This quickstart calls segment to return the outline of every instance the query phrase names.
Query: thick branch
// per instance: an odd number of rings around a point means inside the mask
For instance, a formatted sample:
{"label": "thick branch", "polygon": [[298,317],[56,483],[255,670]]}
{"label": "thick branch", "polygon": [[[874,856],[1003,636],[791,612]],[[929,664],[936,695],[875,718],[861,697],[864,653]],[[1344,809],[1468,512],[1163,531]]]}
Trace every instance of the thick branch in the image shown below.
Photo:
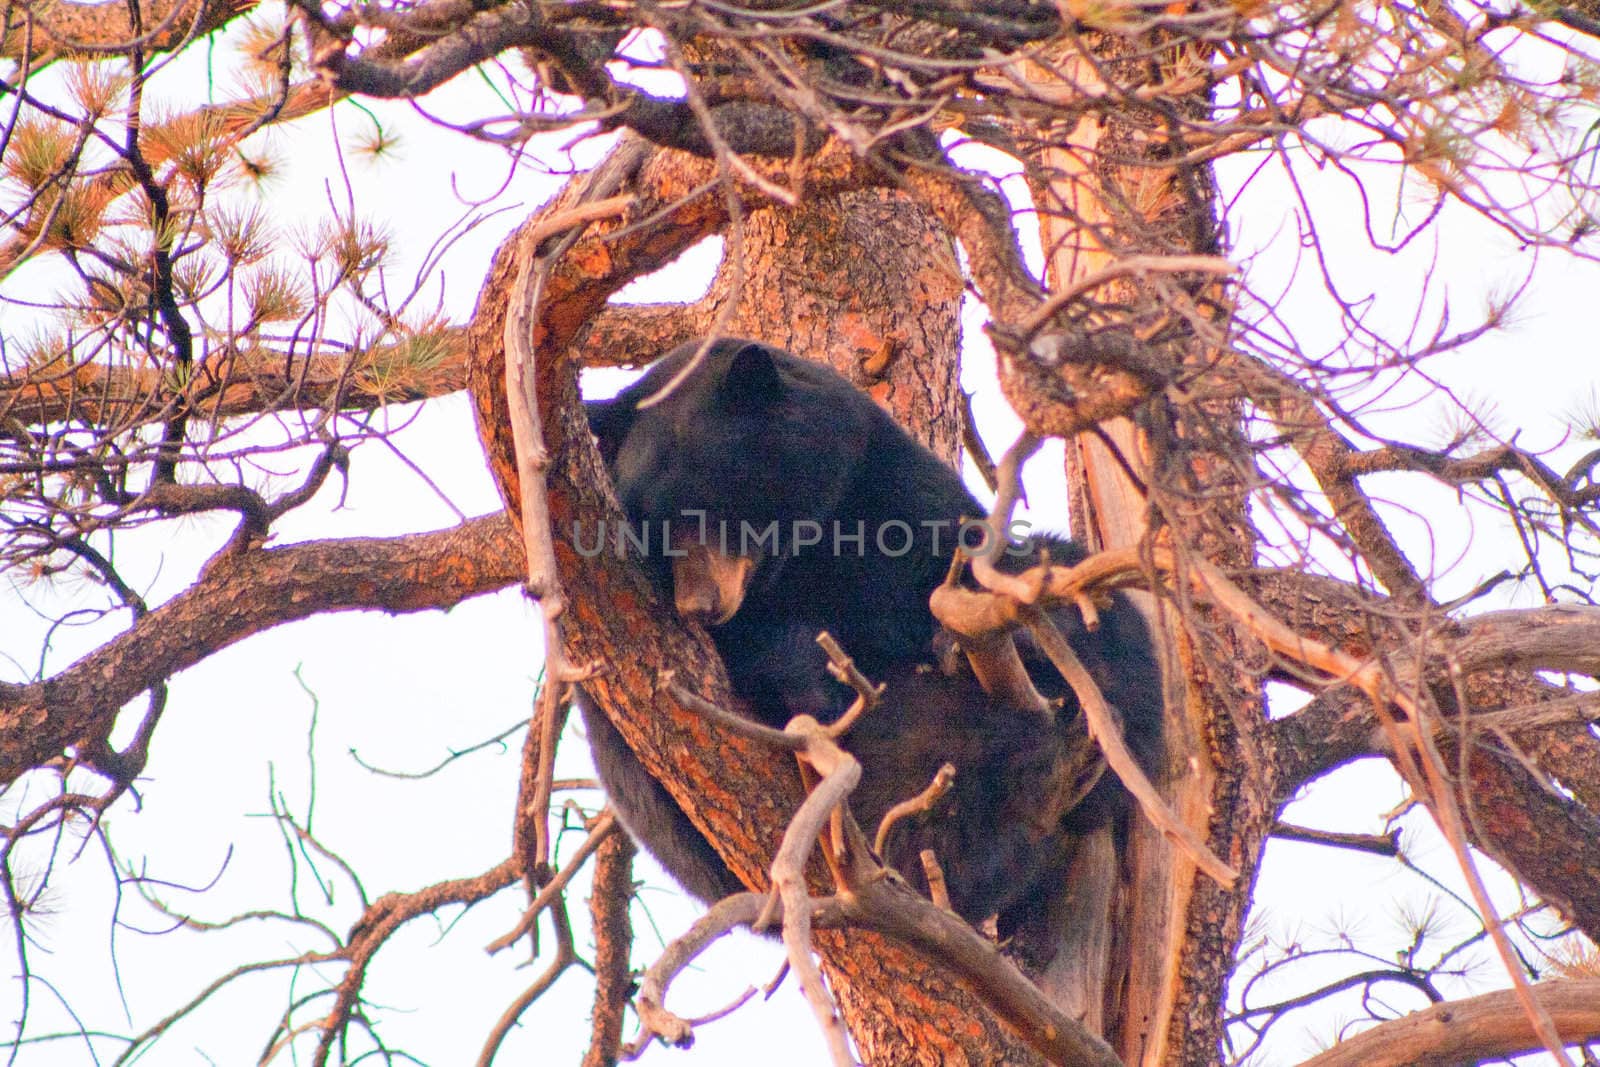
{"label": "thick branch", "polygon": [[[1417,1062],[1476,1063],[1531,1051],[1542,1047],[1513,991],[1505,990],[1438,1005],[1377,1026],[1343,1041],[1330,1050],[1306,1062],[1302,1067],[1396,1067]],[[1546,982],[1532,987],[1564,1042],[1577,1043],[1600,1037],[1600,978]]]}
{"label": "thick branch", "polygon": [[[131,43],[136,36],[127,0],[105,0],[99,3],[20,4],[6,9],[10,17],[0,38],[0,58],[23,60],[25,43],[31,39],[23,27],[31,19],[34,53],[29,59],[35,69],[48,61],[65,58],[99,59]],[[207,0],[202,4],[192,0],[139,0],[143,49],[147,52],[168,50],[192,38],[210,33],[257,6],[257,0]]]}
{"label": "thick branch", "polygon": [[633,937],[629,913],[634,890],[632,860],[636,848],[627,833],[610,833],[597,851],[590,900],[591,920],[595,943],[594,969],[596,977],[594,1004],[591,1019],[591,1043],[580,1067],[613,1067],[617,1062],[622,1030],[633,982],[630,961]]}
{"label": "thick branch", "polygon": [[1500,611],[1473,617],[1465,622],[1462,635],[1451,652],[1462,668],[1467,671],[1512,667],[1528,670],[1544,670],[1600,676],[1600,607],[1574,604],[1557,604],[1537,608]]}
{"label": "thick branch", "polygon": [[[1430,655],[1423,684],[1441,709],[1431,720],[1446,764],[1462,767],[1461,745],[1469,745],[1465,777],[1454,785],[1474,845],[1495,857],[1591,935],[1600,930],[1600,883],[1592,873],[1600,868],[1600,822],[1593,804],[1595,784],[1586,770],[1597,746],[1582,720],[1569,711],[1556,724],[1511,731],[1512,739],[1529,750],[1578,800],[1556,790],[1477,729],[1479,715],[1512,704],[1538,704],[1564,693],[1526,673],[1480,669],[1466,673],[1459,688],[1450,680],[1447,663],[1461,635],[1474,633],[1475,623],[1440,625],[1427,637]],[[1296,574],[1256,572],[1239,577],[1253,599],[1303,634],[1366,660],[1380,650],[1414,679],[1415,656],[1405,651],[1415,640],[1398,621],[1385,625],[1387,602],[1331,580]],[[1278,795],[1283,798],[1305,781],[1350,758],[1369,753],[1394,757],[1368,694],[1347,686],[1328,690],[1305,709],[1270,725],[1279,770]],[[1484,631],[1520,633],[1510,621],[1519,613],[1507,613]],[[1567,648],[1566,627],[1554,628],[1556,650]],[[1485,644],[1473,653],[1484,667],[1494,663]],[[1528,648],[1553,654],[1531,637]],[[1457,693],[1470,702],[1464,718]],[[1476,731],[1462,738],[1462,727]]]}
{"label": "thick branch", "polygon": [[[563,35],[549,29],[534,4],[514,3],[480,12],[407,60],[390,60],[379,55],[349,54],[347,41],[336,38],[320,40],[313,64],[341,92],[392,98],[413,98],[423,95],[471,67],[510,48],[549,46]],[[315,19],[320,18],[316,7],[301,5]]]}
{"label": "thick branch", "polygon": [[[1442,706],[1451,710],[1443,726],[1460,726],[1456,690],[1448,675],[1448,657],[1454,655],[1465,674],[1465,692],[1472,715],[1465,725],[1476,731],[1505,729],[1589,808],[1600,812],[1600,775],[1593,770],[1600,747],[1584,727],[1591,719],[1587,702],[1531,673],[1532,669],[1580,669],[1591,660],[1578,639],[1595,618],[1594,609],[1568,605],[1486,614],[1459,623],[1432,619],[1427,648],[1431,657],[1428,682]],[[1405,617],[1385,598],[1332,579],[1284,571],[1260,571],[1238,575],[1253,597],[1295,629],[1364,658],[1384,649],[1392,654],[1414,642]],[[1305,710],[1270,724],[1280,753],[1281,786],[1286,793],[1350,759],[1385,752],[1369,704],[1363,695],[1347,688],[1325,690]]]}
{"label": "thick branch", "polygon": [[1393,596],[1417,600],[1425,595],[1424,583],[1357,482],[1356,449],[1329,421],[1306,390],[1298,382],[1255,361],[1237,357],[1231,360],[1242,377],[1241,389],[1268,412],[1310,470],[1333,508],[1335,518],[1360,550],[1364,561]]}
{"label": "thick branch", "polygon": [[[583,110],[549,120],[564,126],[595,119],[606,129],[629,128],[651,143],[708,158],[714,154],[714,141],[685,100],[659,97],[613,82],[602,65],[585,59],[574,35],[550,24],[536,3],[513,3],[487,11],[480,11],[408,59],[390,59],[376,52],[349,53],[347,40],[331,36],[320,46],[314,62],[338,91],[388,98],[412,98],[424,95],[464,71],[509,49],[524,48],[557,58],[562,86],[585,97]],[[729,100],[710,110],[717,136],[736,154],[791,158],[799,147],[807,155],[821,147],[822,133],[785,107],[751,101]]]}
{"label": "thick branch", "polygon": [[430,357],[396,384],[396,375],[385,375],[382,382],[362,372],[365,367],[386,358],[385,348],[354,355],[326,356],[295,360],[287,375],[283,353],[266,350],[233,356],[215,356],[198,365],[180,399],[171,389],[171,375],[156,367],[86,363],[55,373],[49,368],[0,380],[0,412],[31,426],[77,419],[97,425],[123,425],[160,417],[173,403],[201,418],[226,418],[286,409],[303,410],[337,406],[342,410],[371,410],[382,405],[441,396],[465,387],[465,352],[461,330],[453,328],[430,338]]}
{"label": "thick branch", "polygon": [[519,577],[520,553],[509,523],[497,513],[442,531],[394,537],[321,541],[219,557],[188,590],[141,618],[126,632],[49,679],[25,685],[0,684],[0,783],[51,759],[82,737],[106,733],[122,705],[147,689],[237,641],[280,624],[331,611],[366,609],[398,613],[448,608],[467,598],[508,585]]}
{"label": "thick branch", "polygon": [[[452,326],[426,337],[427,356],[397,373],[392,369],[414,340],[352,354],[320,356],[296,361],[286,377],[284,353],[269,349],[209,358],[200,364],[181,395],[172,391],[171,376],[154,367],[84,363],[67,370],[47,367],[0,379],[0,413],[29,426],[77,420],[100,426],[158,421],[169,405],[179,405],[201,419],[234,418],[275,411],[337,408],[342,411],[368,411],[389,404],[436,398],[465,388],[468,358],[465,328]],[[710,312],[704,303],[649,305],[607,305],[582,336],[581,355],[586,366],[643,365],[686,340],[702,334]],[[362,372],[375,363],[391,369],[380,378]]]}

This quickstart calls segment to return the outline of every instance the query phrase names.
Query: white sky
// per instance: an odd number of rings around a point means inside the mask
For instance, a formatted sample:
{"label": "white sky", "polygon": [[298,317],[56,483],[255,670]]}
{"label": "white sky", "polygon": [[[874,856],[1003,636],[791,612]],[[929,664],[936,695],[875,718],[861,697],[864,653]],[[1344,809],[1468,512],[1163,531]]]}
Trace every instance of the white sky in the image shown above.
{"label": "white sky", "polygon": [[[279,628],[235,646],[176,678],[135,808],[126,798],[109,819],[125,858],[172,883],[216,887],[198,896],[169,890],[168,903],[213,921],[250,908],[282,906],[288,886],[284,845],[266,813],[271,788],[303,819],[309,795],[307,730],[316,694],[316,833],[361,872],[369,896],[486,870],[507,855],[520,741],[464,758],[429,783],[400,782],[364,772],[350,754],[385,768],[418,770],[527,717],[540,658],[537,618],[510,590],[437,614],[339,614]],[[233,964],[317,946],[278,922],[217,934],[111,932],[106,864],[92,849],[53,876],[52,917],[28,927],[37,939],[32,959],[90,1030],[125,1031],[150,1025]],[[513,925],[523,901],[511,890],[456,921],[446,938],[430,922],[413,923],[379,959],[366,987],[385,1039],[433,1064],[468,1062],[505,1006],[539,971],[517,950],[489,959],[481,947]],[[1560,418],[1600,381],[1592,323],[1595,268],[1546,256],[1516,328],[1477,342],[1443,367],[1464,390],[1493,399],[1502,428],[1525,427],[1524,446],[1552,445],[1562,434]],[[368,105],[402,136],[396,160],[348,163],[360,211],[392,228],[404,278],[444,223],[459,212],[452,193],[488,197],[507,176],[502,154],[418,121],[401,105]],[[1325,225],[1355,210],[1340,179],[1310,171],[1330,260],[1345,265],[1351,291],[1372,291],[1403,317],[1433,255],[1464,322],[1483,294],[1519,280],[1529,261],[1497,231],[1462,213],[1447,216],[1437,240],[1390,260],[1365,253],[1356,225]],[[1357,915],[1369,935],[1395,923],[1390,897],[1422,900],[1420,883],[1386,862],[1290,843],[1271,844],[1257,895],[1274,928],[1323,936]],[[278,526],[278,541],[400,533],[450,524],[453,513],[395,456],[372,443],[355,451],[348,490],[336,482]],[[771,1066],[819,1063],[823,1048],[793,981],[700,1032],[692,1054],[653,1049],[643,1062],[747,1063],[753,1048]],[[1445,575],[1444,595],[1460,593],[1503,566],[1506,530],[1494,522],[1465,523],[1451,493],[1408,480],[1399,491],[1418,518],[1390,511],[1417,563]],[[166,1064],[236,1063],[258,1055],[289,992],[285,974],[242,981],[169,1035],[144,1062]],[[498,507],[462,395],[392,414],[411,421],[394,441],[468,515]],[[346,143],[367,118],[348,104],[273,137],[288,170],[266,190],[275,216],[317,218],[339,173],[326,151],[331,126]],[[155,604],[183,588],[224,533],[218,522],[185,519],[123,537],[118,562]],[[589,981],[576,971],[529,1011],[502,1051],[502,1062],[575,1063],[588,1039]],[[1365,764],[1331,775],[1296,802],[1288,817],[1319,828],[1373,832],[1403,792],[1387,769]],[[523,167],[505,200],[522,206],[493,218],[451,249],[440,284],[452,320],[468,317],[494,246],[557,182]],[[672,1006],[687,1016],[711,1010],[776,974],[779,955],[771,944],[740,936],[720,946],[677,983]],[[1232,237],[1259,290],[1287,270],[1296,246],[1283,185],[1261,178],[1232,215]],[[94,601],[92,588],[18,588],[0,576],[0,678],[35,670],[46,617],[67,605]],[[980,390],[979,417],[992,451],[1005,447],[1017,425],[993,390],[992,360],[977,329],[982,308],[968,307],[965,386]],[[698,297],[714,265],[714,248],[703,248],[636,295],[659,300]],[[1061,528],[1058,447],[1030,465],[1028,486],[1038,524]],[[349,884],[326,867],[333,884],[331,904],[301,878],[302,905],[341,931],[360,913]],[[112,632],[105,624],[57,632],[43,667],[53,674]],[[663,938],[680,931],[697,910],[676,892],[648,888],[642,896]],[[428,102],[433,113],[476,118],[486,107],[483,87],[466,77]],[[1309,277],[1292,291],[1285,312],[1309,338],[1328,321]],[[70,1041],[24,1048],[18,1064],[92,1063],[83,1043]],[[34,985],[29,1034],[73,1028],[47,988]],[[1452,885],[1453,868],[1422,819],[1410,817],[1411,835]],[[1290,1025],[1265,1060],[1284,1063],[1315,1046]],[[638,962],[653,960],[660,943],[642,914],[635,914]],[[1382,430],[1416,436],[1418,412],[1402,407]],[[0,1022],[16,1014],[17,982],[0,982]],[[563,774],[587,774],[577,744],[563,746]],[[130,902],[126,916],[149,928],[164,925]],[[585,949],[583,889],[570,897]],[[121,998],[108,964],[113,945],[121,968]],[[1390,992],[1395,1006],[1420,1007],[1419,998]],[[1473,989],[1502,984],[1493,965]],[[638,870],[661,885],[644,858]]]}

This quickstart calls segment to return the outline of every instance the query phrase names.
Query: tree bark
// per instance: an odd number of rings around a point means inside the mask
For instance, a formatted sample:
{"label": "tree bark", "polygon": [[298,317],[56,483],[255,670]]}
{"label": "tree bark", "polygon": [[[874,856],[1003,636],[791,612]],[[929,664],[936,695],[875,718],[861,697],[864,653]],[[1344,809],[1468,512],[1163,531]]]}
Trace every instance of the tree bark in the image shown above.
{"label": "tree bark", "polygon": [[[1221,1005],[1260,854],[1276,809],[1256,728],[1263,720],[1259,681],[1241,668],[1241,638],[1228,626],[1184,627],[1171,605],[1159,612],[1152,598],[1138,597],[1163,641],[1168,702],[1165,790],[1178,815],[1242,874],[1232,890],[1213,884],[1137,815],[1111,918],[1115,940],[1066,943],[1064,951],[1082,956],[1103,950],[1106,958],[1080,969],[1077,996],[1103,1003],[1109,1035],[1127,1063],[1201,1063],[1216,1060],[1221,1036]],[[1207,169],[1173,166],[1151,116],[1130,108],[1105,121],[1087,117],[1033,143],[1028,158],[1052,293],[1067,292],[1123,256],[1211,254],[1217,250],[1213,184]],[[1197,450],[1185,456],[1155,456],[1147,432],[1159,422],[1163,440],[1204,440],[1186,423],[1208,418],[1236,426],[1237,412],[1222,404],[1203,412],[1181,412],[1153,402],[1143,409],[1144,433],[1128,419],[1115,419],[1069,441],[1066,472],[1076,537],[1092,550],[1138,545],[1146,538],[1151,498],[1129,479],[1124,462],[1159,496],[1178,477],[1208,505],[1178,521],[1164,515],[1178,541],[1203,548],[1212,561],[1236,566],[1251,557],[1245,500],[1232,455]],[[1060,80],[1081,93],[1101,87],[1100,69],[1127,76],[1130,59],[1158,42],[1107,36],[1082,39],[1097,66],[1069,48],[1053,66],[1032,68],[1036,81]],[[1086,291],[1084,305],[1123,303],[1138,310],[1150,298],[1136,277]],[[1208,339],[1191,334],[1169,347],[1169,373],[1203,360]],[[1192,46],[1166,52],[1162,72],[1196,60]],[[1202,89],[1174,104],[1197,117],[1209,109]],[[1068,935],[1092,924],[1068,925]]]}

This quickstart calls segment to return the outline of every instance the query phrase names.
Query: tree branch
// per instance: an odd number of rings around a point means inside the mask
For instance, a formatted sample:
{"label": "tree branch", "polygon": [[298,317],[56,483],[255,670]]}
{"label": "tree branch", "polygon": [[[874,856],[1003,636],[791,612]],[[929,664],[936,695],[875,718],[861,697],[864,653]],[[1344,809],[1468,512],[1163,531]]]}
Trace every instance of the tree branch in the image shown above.
{"label": "tree branch", "polygon": [[[1506,990],[1443,1003],[1377,1026],[1346,1039],[1328,1051],[1305,1062],[1301,1067],[1396,1067],[1419,1062],[1472,1063],[1494,1060],[1543,1047],[1513,990]],[[1577,1043],[1600,1037],[1600,978],[1549,981],[1531,987],[1565,1043]]]}
{"label": "tree branch", "polygon": [[0,684],[0,782],[7,782],[59,755],[65,746],[109,730],[121,706],[145,690],[237,641],[277,625],[331,611],[373,609],[397,613],[448,608],[468,598],[506,586],[519,578],[520,553],[509,523],[498,513],[441,531],[395,537],[321,541],[218,557],[189,589],[142,617],[129,630],[50,678],[29,684]]}
{"label": "tree branch", "polygon": [[30,20],[38,36],[32,39],[42,45],[29,59],[35,71],[51,61],[67,58],[99,59],[128,47],[142,33],[141,46],[145,52],[166,51],[219,28],[257,6],[258,0],[139,0],[141,30],[135,27],[126,0],[106,0],[96,3],[19,4],[5,9],[9,18],[0,35],[0,58],[19,60],[24,58],[23,44],[31,38],[22,29]]}
{"label": "tree branch", "polygon": [[633,982],[630,963],[633,936],[629,913],[634,893],[632,861],[636,848],[626,833],[610,833],[597,851],[590,897],[591,926],[595,942],[594,968],[596,983],[591,1023],[591,1042],[580,1067],[616,1067],[622,1030]]}

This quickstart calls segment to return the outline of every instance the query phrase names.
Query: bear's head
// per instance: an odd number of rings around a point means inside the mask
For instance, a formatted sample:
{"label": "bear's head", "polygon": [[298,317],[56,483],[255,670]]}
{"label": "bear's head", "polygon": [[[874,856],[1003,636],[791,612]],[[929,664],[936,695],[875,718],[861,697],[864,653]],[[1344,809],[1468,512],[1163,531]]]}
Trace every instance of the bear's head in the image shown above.
{"label": "bear's head", "polygon": [[756,341],[725,337],[704,348],[699,340],[677,347],[613,399],[586,404],[590,425],[630,524],[627,542],[685,616],[710,624],[724,623],[738,610],[753,582],[771,580],[807,524],[826,524],[861,471],[878,416],[875,406],[829,369]]}

